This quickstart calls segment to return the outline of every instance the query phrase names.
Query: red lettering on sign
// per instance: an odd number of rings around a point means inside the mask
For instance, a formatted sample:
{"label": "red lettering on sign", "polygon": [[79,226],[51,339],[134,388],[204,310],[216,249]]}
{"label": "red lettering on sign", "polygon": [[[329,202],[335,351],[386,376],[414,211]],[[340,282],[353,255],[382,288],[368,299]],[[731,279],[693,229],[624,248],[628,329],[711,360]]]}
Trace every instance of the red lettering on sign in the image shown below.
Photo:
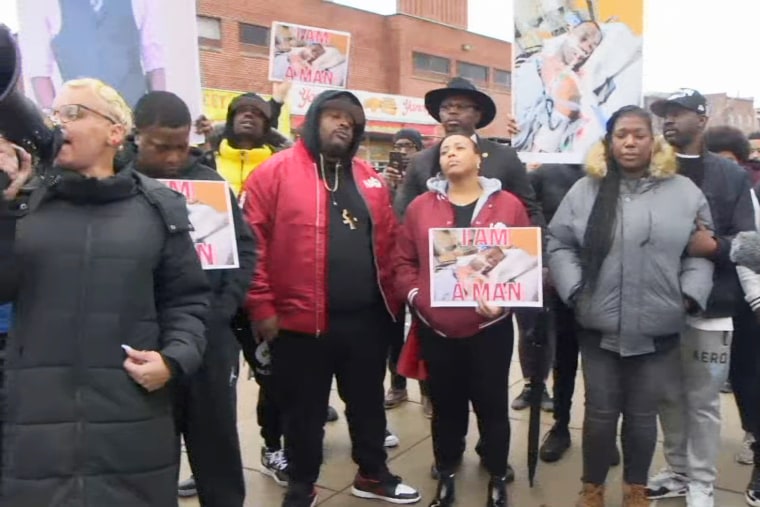
{"label": "red lettering on sign", "polygon": [[201,261],[202,265],[211,265],[215,264],[216,258],[214,248],[212,244],[202,243],[196,243],[195,246],[197,255]]}
{"label": "red lettering on sign", "polygon": [[169,180],[167,183],[171,189],[184,195],[186,199],[190,200],[194,200],[195,198],[194,186],[191,182],[187,181]]}
{"label": "red lettering on sign", "polygon": [[322,31],[309,29],[299,28],[297,31],[297,39],[301,41],[312,43],[325,45],[329,44],[330,40],[330,34],[326,32]]}

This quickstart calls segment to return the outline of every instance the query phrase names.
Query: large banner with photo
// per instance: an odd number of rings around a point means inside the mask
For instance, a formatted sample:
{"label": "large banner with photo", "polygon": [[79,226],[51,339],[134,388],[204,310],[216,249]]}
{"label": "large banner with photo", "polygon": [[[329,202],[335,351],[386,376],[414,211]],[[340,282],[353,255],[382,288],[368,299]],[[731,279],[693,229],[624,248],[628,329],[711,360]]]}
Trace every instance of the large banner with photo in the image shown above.
{"label": "large banner with photo", "polygon": [[19,30],[18,37],[21,54],[25,91],[43,109],[50,108],[55,96],[64,81],[84,77],[97,78],[116,89],[132,108],[147,91],[166,90],[175,93],[186,102],[194,118],[202,113],[202,101],[196,13],[196,2],[181,0],[17,0]]}
{"label": "large banner with photo", "polygon": [[513,111],[520,133],[511,141],[524,162],[549,163],[581,163],[590,147],[604,136],[606,120],[621,106],[642,103],[642,59],[644,0],[558,0],[550,2],[539,0],[514,0],[513,89]]}
{"label": "large banner with photo", "polygon": [[269,62],[269,81],[283,81],[338,88],[346,88],[347,84],[351,38],[350,33],[289,23],[276,22],[272,23]]}

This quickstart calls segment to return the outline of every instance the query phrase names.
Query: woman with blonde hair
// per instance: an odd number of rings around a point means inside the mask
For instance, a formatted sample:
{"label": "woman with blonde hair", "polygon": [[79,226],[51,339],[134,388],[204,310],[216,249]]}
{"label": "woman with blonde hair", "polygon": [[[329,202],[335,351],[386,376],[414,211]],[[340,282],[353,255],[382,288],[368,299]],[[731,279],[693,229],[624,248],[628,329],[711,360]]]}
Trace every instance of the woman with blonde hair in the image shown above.
{"label": "woman with blonde hair", "polygon": [[[114,159],[132,125],[130,110],[116,91],[97,80],[83,79],[66,83],[54,102],[50,118],[61,129],[63,142],[50,172],[24,205],[18,205],[18,195],[5,195],[0,210],[0,303],[13,302],[15,313],[6,352],[6,410],[2,484],[0,502],[4,507],[23,507],[48,505],[130,507],[163,507],[175,505],[178,458],[169,382],[198,368],[205,348],[204,320],[208,303],[208,285],[189,234],[190,226],[184,199],[157,181],[141,176],[130,167],[114,167]],[[32,169],[27,156],[17,179],[28,179]]]}
{"label": "woman with blonde hair", "polygon": [[637,106],[625,106],[609,118],[605,140],[592,150],[586,164],[587,175],[574,185],[563,200],[548,227],[548,249],[551,274],[558,295],[575,311],[586,393],[583,433],[583,489],[576,507],[604,507],[604,484],[616,447],[617,422],[622,414],[623,472],[623,507],[643,507],[651,505],[646,496],[647,475],[656,443],[659,394],[668,370],[678,363],[679,337],[688,315],[704,311],[712,286],[713,263],[705,259],[689,257],[686,252],[692,234],[697,228],[710,227],[711,219],[705,195],[687,178],[677,175],[676,156],[668,144],[654,138],[650,114]]}

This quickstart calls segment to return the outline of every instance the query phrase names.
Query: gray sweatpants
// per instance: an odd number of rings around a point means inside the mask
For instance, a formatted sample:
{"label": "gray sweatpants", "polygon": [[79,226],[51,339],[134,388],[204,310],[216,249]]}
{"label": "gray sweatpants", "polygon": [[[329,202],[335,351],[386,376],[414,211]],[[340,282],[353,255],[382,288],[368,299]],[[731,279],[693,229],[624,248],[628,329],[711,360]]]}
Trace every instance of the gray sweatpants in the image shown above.
{"label": "gray sweatpants", "polygon": [[676,364],[669,370],[670,376],[663,385],[664,391],[659,413],[664,435],[664,455],[672,471],[686,475],[690,480],[707,485],[713,485],[717,476],[716,462],[718,457],[721,425],[720,389],[728,377],[732,333],[725,331],[708,331],[687,327],[680,340],[680,363]]}

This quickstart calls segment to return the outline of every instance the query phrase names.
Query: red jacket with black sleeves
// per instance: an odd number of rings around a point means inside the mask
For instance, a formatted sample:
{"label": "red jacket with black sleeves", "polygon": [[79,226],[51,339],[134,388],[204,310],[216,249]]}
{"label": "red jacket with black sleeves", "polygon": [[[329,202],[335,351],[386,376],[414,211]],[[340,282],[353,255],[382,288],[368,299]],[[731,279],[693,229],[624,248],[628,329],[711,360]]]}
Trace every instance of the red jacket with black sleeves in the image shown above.
{"label": "red jacket with black sleeves", "polygon": [[[276,315],[281,329],[308,334],[321,335],[328,329],[327,308],[327,285],[329,206],[329,195],[318,175],[318,167],[303,141],[298,141],[294,147],[275,154],[250,175],[245,184],[241,198],[244,216],[258,238],[258,261],[246,302],[247,311],[252,322],[261,321]],[[392,251],[398,227],[388,189],[382,179],[367,162],[354,158],[352,165],[353,177],[367,206],[372,223],[372,240],[379,287],[390,315],[395,318],[403,306],[403,300],[394,290],[394,269]]]}
{"label": "red jacket with black sleeves", "polygon": [[[497,319],[490,321],[480,315],[472,308],[431,308],[430,278],[429,229],[455,227],[455,215],[453,206],[446,196],[446,181],[431,181],[432,190],[416,198],[407,209],[397,242],[396,257],[397,268],[396,282],[398,291],[404,295],[420,321],[445,337],[462,338],[476,335],[481,329],[506,317],[506,313]],[[500,190],[501,186],[498,180],[480,178],[485,191],[475,208],[471,226],[476,227],[506,226],[511,227],[530,227],[531,223],[524,206],[518,198],[509,192]]]}

